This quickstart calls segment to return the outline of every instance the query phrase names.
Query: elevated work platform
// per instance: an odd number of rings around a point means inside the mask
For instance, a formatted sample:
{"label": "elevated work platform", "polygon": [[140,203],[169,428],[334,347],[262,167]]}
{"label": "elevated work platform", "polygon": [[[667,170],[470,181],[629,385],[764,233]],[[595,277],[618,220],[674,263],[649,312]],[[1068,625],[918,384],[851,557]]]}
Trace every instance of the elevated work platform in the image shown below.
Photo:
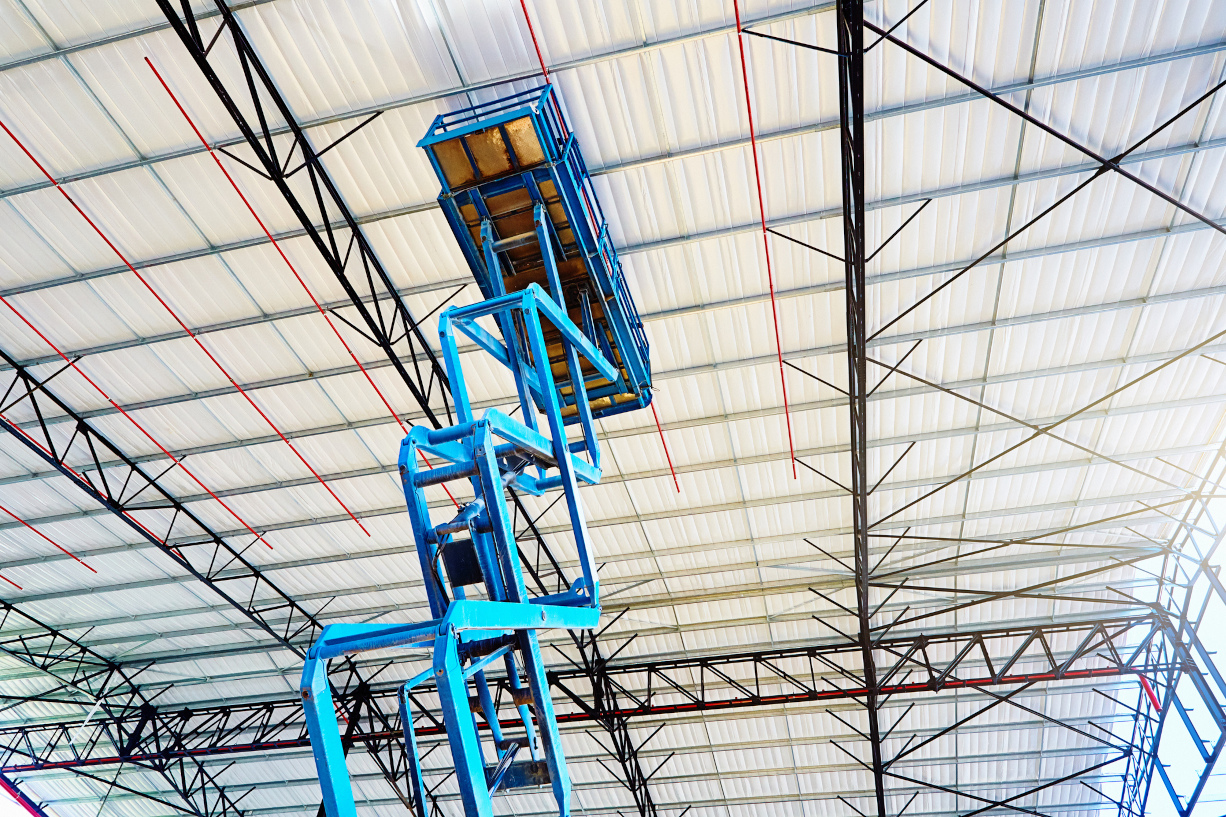
{"label": "elevated work platform", "polygon": [[[438,116],[419,145],[425,149],[443,186],[438,200],[485,298],[493,298],[538,284],[564,305],[570,318],[616,367],[615,378],[606,378],[586,363],[582,371],[593,414],[596,418],[646,406],[652,397],[648,343],[578,145],[566,124],[552,86],[548,85],[489,103]],[[549,326],[546,337],[568,423],[574,419],[574,374],[564,362],[557,332]]]}
{"label": "elevated work platform", "polygon": [[[403,684],[399,702],[415,817],[427,816],[420,751],[413,724],[415,695],[434,684],[466,817],[493,817],[494,794],[507,789],[550,786],[560,817],[570,817],[570,782],[538,641],[542,628],[592,629],[600,619],[599,582],[578,485],[600,482],[601,462],[595,418],[646,406],[651,398],[648,346],[575,140],[566,127],[550,86],[540,90],[437,118],[423,143],[445,187],[439,199],[486,298],[481,303],[445,309],[439,321],[440,346],[455,406],[456,425],[439,430],[416,426],[403,440],[398,462],[415,546],[431,611],[429,620],[405,624],[335,624],[327,627],[307,655],[300,690],[328,817],[356,817],[354,797],[327,676],[328,659],[362,652],[419,647],[429,651],[430,666]],[[548,595],[528,595],[507,493],[512,490],[532,496],[562,493],[581,576]],[[517,410],[507,413],[491,408],[474,417],[458,345],[459,336],[509,370],[516,387]],[[426,490],[450,483],[450,496],[473,496],[456,510],[429,506]],[[513,708],[518,717],[502,720],[499,707]],[[502,672],[487,680],[497,661]]]}

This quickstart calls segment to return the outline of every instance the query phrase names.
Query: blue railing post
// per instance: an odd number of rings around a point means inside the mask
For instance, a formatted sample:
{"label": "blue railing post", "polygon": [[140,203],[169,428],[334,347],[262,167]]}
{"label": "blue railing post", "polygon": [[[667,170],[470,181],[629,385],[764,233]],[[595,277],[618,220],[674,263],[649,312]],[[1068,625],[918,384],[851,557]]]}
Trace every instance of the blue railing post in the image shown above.
{"label": "blue railing post", "polygon": [[316,758],[323,801],[328,817],[356,817],[356,808],[343,748],[337,724],[335,707],[327,675],[327,660],[308,654],[303,671],[300,688],[312,749]]}

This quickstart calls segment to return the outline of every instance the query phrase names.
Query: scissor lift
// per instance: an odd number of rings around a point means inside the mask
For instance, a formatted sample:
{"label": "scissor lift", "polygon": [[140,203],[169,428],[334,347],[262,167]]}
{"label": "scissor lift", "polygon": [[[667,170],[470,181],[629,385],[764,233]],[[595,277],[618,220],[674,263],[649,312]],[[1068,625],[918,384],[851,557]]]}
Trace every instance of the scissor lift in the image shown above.
{"label": "scissor lift", "polygon": [[[578,487],[601,480],[595,418],[648,405],[651,394],[647,344],[574,140],[565,126],[549,85],[542,90],[437,118],[424,142],[445,187],[439,198],[487,300],[442,312],[439,328],[442,352],[454,400],[457,425],[438,430],[417,426],[402,441],[399,468],[431,614],[429,621],[406,624],[336,624],[327,626],[308,654],[300,687],[328,817],[354,817],[356,809],[326,670],[329,658],[392,647],[427,649],[432,665],[402,686],[400,704],[410,783],[418,817],[428,815],[409,692],[431,681],[437,692],[463,804],[467,817],[492,817],[495,792],[550,785],[561,817],[570,815],[570,784],[538,641],[539,629],[593,629],[600,616],[598,579]],[[531,495],[563,492],[582,575],[565,591],[532,598],[525,587],[507,494],[509,488]],[[458,334],[507,368],[515,380],[520,420],[494,408],[474,417],[457,344]],[[444,520],[429,508],[424,492],[428,487],[467,479],[475,498]],[[502,721],[495,690],[501,683],[516,717]],[[497,661],[504,671],[495,682],[485,675]]]}

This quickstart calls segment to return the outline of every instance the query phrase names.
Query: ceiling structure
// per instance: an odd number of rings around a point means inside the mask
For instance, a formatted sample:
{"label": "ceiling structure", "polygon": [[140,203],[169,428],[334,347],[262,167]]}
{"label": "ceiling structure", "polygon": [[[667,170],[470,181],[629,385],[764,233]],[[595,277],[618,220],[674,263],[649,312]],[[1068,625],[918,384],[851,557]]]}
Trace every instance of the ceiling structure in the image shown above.
{"label": "ceiling structure", "polygon": [[[302,655],[323,622],[415,620],[429,616],[395,469],[402,422],[446,421],[447,397],[429,362],[439,308],[480,298],[436,204],[438,182],[416,143],[436,114],[539,85],[546,67],[586,157],[651,343],[658,425],[645,411],[601,421],[606,477],[583,494],[601,565],[607,625],[595,641],[552,637],[553,683],[580,814],[857,815],[1132,813],[1152,782],[1150,813],[1163,813],[1151,709],[1177,712],[1176,694],[1203,697],[1185,723],[1220,752],[1216,678],[1195,626],[1226,597],[1215,577],[1226,382],[1221,173],[1226,137],[1219,83],[1226,79],[1226,7],[1205,0],[867,3],[860,35],[853,3],[444,0],[257,0],[226,5],[169,3],[0,0],[0,378],[0,577],[0,778],[54,817],[316,813],[320,795],[296,697]],[[393,691],[422,665],[396,655],[335,666],[361,814],[402,814],[406,804]],[[575,567],[561,509],[523,497],[523,548],[544,588]],[[443,749],[429,758],[432,807],[459,815]],[[283,167],[268,174],[217,91],[222,88]],[[471,381],[476,405],[506,405],[514,392],[490,370]],[[1184,798],[1213,770],[1209,758],[1168,772]],[[517,793],[504,813],[545,814],[546,798]]]}

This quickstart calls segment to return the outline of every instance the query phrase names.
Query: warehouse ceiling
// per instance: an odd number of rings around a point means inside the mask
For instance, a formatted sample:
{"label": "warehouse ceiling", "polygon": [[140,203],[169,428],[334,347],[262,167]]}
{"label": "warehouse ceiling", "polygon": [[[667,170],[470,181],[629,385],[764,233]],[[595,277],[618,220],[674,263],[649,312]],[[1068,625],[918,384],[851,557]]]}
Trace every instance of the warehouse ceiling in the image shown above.
{"label": "warehouse ceiling", "polygon": [[[54,817],[315,814],[320,796],[309,748],[273,727],[293,712],[302,656],[319,621],[414,621],[430,617],[395,464],[403,431],[378,392],[406,424],[426,420],[420,403],[366,332],[351,300],[280,191],[257,171],[251,148],[154,0],[0,0],[0,351],[4,354],[0,447],[1,728],[7,776]],[[642,410],[602,421],[604,482],[582,491],[604,586],[602,649],[625,725],[584,714],[592,681],[572,640],[555,634],[547,658],[576,699],[555,688],[579,815],[678,814],[852,817],[876,812],[876,788],[858,651],[854,554],[838,60],[836,34],[834,3],[744,1],[739,29],[731,0],[258,0],[232,4],[239,24],[325,168],[426,340],[436,346],[438,309],[481,298],[435,201],[439,184],[418,142],[435,115],[541,84],[538,50],[584,153],[650,341],[658,423]],[[932,637],[927,662],[950,663],[963,647],[956,633],[1008,631],[964,659],[952,677],[994,674],[1015,650],[1024,683],[994,687],[930,683],[932,664],[898,665],[889,682],[919,686],[881,697],[877,736],[894,762],[883,782],[890,815],[1117,812],[1140,684],[1126,672],[1041,677],[1137,642],[1155,562],[1202,490],[1226,439],[1226,241],[1210,223],[1226,210],[1224,98],[1203,95],[1226,78],[1226,5],[1203,0],[866,3],[865,20],[885,30],[920,5],[891,36],[990,91],[1036,121],[1027,120],[894,43],[865,32],[864,188],[867,261],[867,475],[874,637]],[[193,746],[230,746],[173,767],[120,757],[154,732],[140,705],[166,713],[250,711],[252,721],[196,727]],[[350,755],[360,815],[405,814],[375,743],[358,741]],[[563,573],[576,570],[564,508],[525,496],[525,508]],[[420,654],[376,654],[352,667],[378,692],[421,671]],[[443,749],[426,760],[440,813],[462,814]],[[241,91],[247,83],[227,33],[210,54],[223,83]],[[470,379],[476,405],[509,406],[515,392],[490,372]],[[111,732],[99,672],[129,710],[138,734]],[[546,814],[550,799],[530,792],[503,799],[502,814]],[[558,579],[524,517],[524,551],[550,583]],[[192,2],[206,43],[222,24],[213,3]],[[93,668],[69,681],[47,656],[68,654]],[[277,118],[280,157],[293,170],[292,138]],[[316,194],[303,171],[289,185],[306,202]],[[47,744],[20,747],[20,730],[35,727]],[[396,701],[375,695],[366,706],[391,717]],[[643,791],[622,781],[634,767],[650,777]],[[48,763],[15,773],[32,753]],[[446,413],[439,384],[427,402]]]}

